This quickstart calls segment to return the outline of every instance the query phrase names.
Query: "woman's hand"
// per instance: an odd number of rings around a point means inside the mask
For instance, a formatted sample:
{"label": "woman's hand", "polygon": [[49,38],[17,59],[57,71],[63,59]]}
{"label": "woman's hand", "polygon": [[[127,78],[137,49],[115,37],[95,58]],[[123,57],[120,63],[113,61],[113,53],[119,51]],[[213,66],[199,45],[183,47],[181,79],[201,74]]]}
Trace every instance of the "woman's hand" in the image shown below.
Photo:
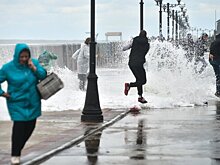
{"label": "woman's hand", "polygon": [[31,59],[31,57],[28,61],[28,65],[29,67],[32,71],[36,71],[37,68],[36,67],[33,63]]}
{"label": "woman's hand", "polygon": [[10,95],[7,93],[3,93],[2,96],[6,98],[10,98]]}
{"label": "woman's hand", "polygon": [[214,58],[215,57],[211,54],[209,54],[209,58],[212,62]]}

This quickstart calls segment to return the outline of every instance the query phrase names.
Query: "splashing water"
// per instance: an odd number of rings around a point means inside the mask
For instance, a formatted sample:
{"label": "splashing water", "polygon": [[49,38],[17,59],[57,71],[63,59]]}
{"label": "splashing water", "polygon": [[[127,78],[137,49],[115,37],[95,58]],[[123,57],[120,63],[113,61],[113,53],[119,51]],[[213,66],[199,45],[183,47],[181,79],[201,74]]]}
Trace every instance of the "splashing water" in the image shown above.
{"label": "splashing water", "polygon": [[[183,49],[174,47],[171,43],[155,41],[151,43],[151,47],[146,57],[147,61],[145,65],[147,73],[148,82],[144,87],[144,96],[148,101],[149,103],[145,105],[138,104],[137,99],[138,96],[136,88],[132,88],[129,92],[128,96],[124,96],[123,89],[124,91],[124,83],[127,82],[135,81],[135,79],[127,65],[128,59],[129,51],[120,53],[127,58],[119,58],[124,60],[123,62],[113,68],[97,68],[99,96],[100,104],[101,108],[111,108],[115,109],[122,108],[129,108],[135,105],[144,108],[172,108],[178,106],[189,106],[202,105],[204,101],[207,101],[213,99],[217,99],[212,95],[215,91],[215,76],[212,68],[209,64],[201,75],[195,74],[193,62],[188,62],[185,56],[185,52]],[[42,110],[45,111],[82,110],[84,106],[86,93],[85,91],[79,91],[78,84],[77,73],[66,68],[61,68],[55,67],[51,70],[57,73],[64,83],[64,88],[56,94],[47,100],[42,100]],[[0,120],[7,120],[9,119],[4,98],[0,98],[0,103],[1,107],[0,112]],[[10,60],[12,56],[12,51],[7,51],[7,47],[4,51],[10,55],[6,57],[1,55],[0,60],[0,65],[1,65]],[[1,87],[6,90],[7,86],[4,82]]]}
{"label": "splashing water", "polygon": [[[185,55],[186,52],[181,48],[174,47],[171,43],[167,42],[160,43],[162,42],[154,41],[156,42],[151,43],[151,48],[149,52],[148,59],[148,76],[149,80],[144,92],[152,94],[150,98],[152,107],[161,108],[179,106],[187,106],[202,105],[204,101],[206,101],[215,98],[212,96],[215,91],[215,78],[213,70],[211,66],[212,65],[208,65],[203,73],[199,75],[195,73],[194,65],[194,61],[190,62],[189,63]],[[197,67],[201,67],[200,65]]]}

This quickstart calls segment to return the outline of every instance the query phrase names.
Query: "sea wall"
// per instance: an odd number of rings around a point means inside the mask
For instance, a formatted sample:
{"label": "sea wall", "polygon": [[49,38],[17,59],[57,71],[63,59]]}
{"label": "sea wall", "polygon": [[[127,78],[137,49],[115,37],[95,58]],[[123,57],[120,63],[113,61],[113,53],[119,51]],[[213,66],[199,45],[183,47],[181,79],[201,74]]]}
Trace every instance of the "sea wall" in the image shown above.
{"label": "sea wall", "polygon": [[[29,45],[31,49],[31,53],[33,58],[38,58],[39,55],[45,50],[52,52],[56,54],[57,54],[58,58],[54,64],[55,65],[57,65],[62,68],[65,67],[69,68],[71,70],[76,70],[76,62],[77,61],[72,58],[72,54],[78,49],[80,48],[80,44],[73,43],[73,44],[67,43],[69,44],[27,44]],[[97,67],[108,67],[115,66],[119,65],[123,63],[124,54],[122,51],[122,43],[120,42],[111,42],[109,43],[98,43],[96,46],[96,61]],[[0,44],[0,65],[1,65],[10,60],[11,60],[13,55],[15,44]]]}

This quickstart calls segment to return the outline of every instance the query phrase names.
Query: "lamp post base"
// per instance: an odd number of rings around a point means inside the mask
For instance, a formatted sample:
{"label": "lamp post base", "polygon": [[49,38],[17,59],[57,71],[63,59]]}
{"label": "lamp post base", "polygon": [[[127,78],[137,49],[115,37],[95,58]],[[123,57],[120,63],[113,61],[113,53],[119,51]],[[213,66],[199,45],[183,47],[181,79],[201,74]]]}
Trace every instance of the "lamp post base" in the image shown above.
{"label": "lamp post base", "polygon": [[90,115],[86,114],[88,115],[81,115],[81,122],[97,122],[95,123],[103,122],[103,115]]}
{"label": "lamp post base", "polygon": [[97,76],[95,73],[89,73],[88,80],[88,84],[87,88],[85,104],[81,117],[81,121],[86,122],[103,122],[103,117],[102,112],[100,107],[98,91],[97,82],[98,77]]}

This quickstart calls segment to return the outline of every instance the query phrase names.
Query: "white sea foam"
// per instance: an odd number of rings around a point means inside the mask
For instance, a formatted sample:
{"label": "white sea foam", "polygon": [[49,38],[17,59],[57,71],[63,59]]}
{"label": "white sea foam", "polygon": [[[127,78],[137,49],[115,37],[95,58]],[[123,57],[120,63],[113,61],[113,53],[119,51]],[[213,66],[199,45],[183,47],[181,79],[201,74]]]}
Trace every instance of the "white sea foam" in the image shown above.
{"label": "white sea foam", "polygon": [[[217,99],[213,95],[215,91],[215,79],[212,67],[209,65],[202,74],[199,75],[194,73],[194,63],[188,63],[184,55],[186,53],[180,48],[175,48],[171,43],[165,42],[161,43],[161,42],[156,41],[151,43],[151,48],[147,56],[146,55],[147,62],[145,66],[147,71],[147,83],[144,87],[144,97],[147,99],[149,103],[145,105],[140,105],[137,101],[137,92],[136,88],[132,88],[129,92],[128,96],[124,96],[123,89],[124,91],[124,83],[134,81],[135,79],[127,65],[129,50],[127,53],[127,58],[125,58],[124,65],[120,64],[120,68],[97,68],[99,99],[101,108],[111,108],[115,109],[122,108],[129,108],[135,105],[140,106],[143,108],[174,108],[178,106],[188,106],[203,105],[204,100],[205,101]],[[86,92],[79,90],[78,85],[77,73],[72,71],[67,68],[55,68],[52,70],[59,75],[64,82],[65,85],[63,89],[47,100],[42,100],[42,107],[43,111],[53,111],[76,110],[82,110],[84,106],[85,100]],[[0,120],[8,120],[9,118],[6,107],[4,98],[0,98]],[[0,65],[1,65],[9,60],[6,56],[1,56]],[[7,86],[4,82],[2,86],[5,91]]]}

